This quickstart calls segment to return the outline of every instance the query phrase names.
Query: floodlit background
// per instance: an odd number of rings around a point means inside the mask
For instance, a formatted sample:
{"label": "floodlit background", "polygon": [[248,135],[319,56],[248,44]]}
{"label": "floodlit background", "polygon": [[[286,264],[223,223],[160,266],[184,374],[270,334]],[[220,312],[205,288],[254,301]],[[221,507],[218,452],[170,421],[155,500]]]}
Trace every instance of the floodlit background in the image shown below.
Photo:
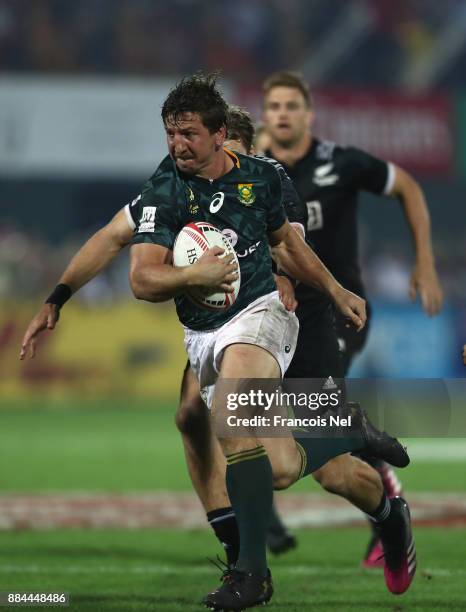
{"label": "floodlit background", "polygon": [[[260,81],[275,69],[302,70],[316,98],[316,136],[359,146],[410,171],[420,181],[429,203],[436,258],[446,297],[444,312],[430,321],[408,298],[408,281],[413,258],[411,239],[399,205],[393,200],[363,195],[359,214],[361,262],[375,314],[369,344],[352,371],[354,376],[401,377],[464,377],[459,351],[466,339],[466,8],[465,0],[234,0],[0,0],[0,492],[0,530],[49,524],[86,526],[76,507],[54,500],[36,519],[28,510],[41,505],[37,499],[15,506],[8,493],[190,490],[180,443],[173,421],[184,358],[180,329],[171,304],[153,305],[134,301],[128,288],[128,255],[125,251],[111,268],[82,290],[65,306],[57,330],[42,337],[35,361],[18,362],[19,343],[29,320],[53,288],[70,257],[84,241],[135,196],[166,153],[159,108],[167,92],[181,76],[200,69],[222,71],[222,86],[228,100],[244,106],[260,121]],[[464,526],[465,448],[461,441],[417,441],[416,463],[402,475],[408,492],[438,491],[439,504],[452,492],[462,496]],[[69,563],[67,548],[59,557],[60,534],[49,548],[38,540],[17,549],[19,540],[5,532],[2,547],[10,565],[0,565],[0,591],[31,577],[26,571],[4,570],[25,559],[41,564],[31,551],[43,550],[44,565],[57,561],[48,583],[53,586],[58,565]],[[425,557],[450,568],[440,546],[451,536],[425,536]],[[204,519],[194,501],[187,512],[172,504],[168,513],[201,525]],[[136,546],[121,542],[121,558],[141,562],[140,550],[147,544],[145,535]],[[363,549],[365,534],[347,535],[349,546],[356,539]],[[104,536],[102,550],[117,543],[117,536]],[[436,599],[439,592],[427,591],[416,603]],[[453,532],[449,551],[458,549]],[[326,551],[347,549],[337,543]],[[317,556],[318,542],[308,549]],[[185,552],[180,535],[179,555]],[[151,549],[143,560],[158,554]],[[372,591],[364,600],[367,611]],[[303,547],[303,563],[310,564]]]}
{"label": "floodlit background", "polygon": [[65,310],[63,329],[44,340],[37,362],[20,366],[14,360],[26,319],[50,291],[70,256],[83,241],[135,195],[166,153],[159,109],[168,89],[181,75],[200,69],[222,69],[224,90],[229,100],[246,106],[259,120],[261,79],[281,67],[301,70],[309,81],[316,98],[317,136],[359,146],[407,169],[423,184],[430,207],[436,257],[447,300],[443,315],[430,321],[406,297],[413,251],[409,234],[396,201],[363,196],[360,216],[361,262],[376,314],[370,344],[352,374],[363,376],[462,376],[457,352],[465,337],[466,264],[464,203],[466,195],[466,37],[466,5],[460,0],[372,0],[347,2],[342,0],[241,0],[233,3],[206,1],[81,0],[75,3],[52,0],[0,0],[0,284],[1,324],[0,391],[43,393],[65,389],[92,394],[99,390],[145,394],[152,391],[175,394],[183,358],[172,307],[135,304],[128,291],[126,252],[110,270],[79,293]]}

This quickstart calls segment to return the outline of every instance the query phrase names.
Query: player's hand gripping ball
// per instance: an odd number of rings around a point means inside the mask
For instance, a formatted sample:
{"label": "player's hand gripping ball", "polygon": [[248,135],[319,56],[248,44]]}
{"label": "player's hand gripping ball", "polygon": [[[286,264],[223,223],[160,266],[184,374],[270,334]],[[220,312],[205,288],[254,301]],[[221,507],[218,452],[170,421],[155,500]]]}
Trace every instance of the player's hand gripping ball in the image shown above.
{"label": "player's hand gripping ball", "polygon": [[238,278],[231,284],[234,290],[231,294],[224,291],[212,292],[212,288],[195,287],[188,292],[189,297],[197,304],[203,308],[217,310],[226,310],[236,301],[240,288],[240,268],[236,253],[229,239],[215,226],[206,222],[192,222],[185,226],[179,233],[175,241],[173,252],[173,264],[177,267],[192,265],[209,249],[216,246],[225,250],[221,257],[234,256],[234,262],[237,266]]}

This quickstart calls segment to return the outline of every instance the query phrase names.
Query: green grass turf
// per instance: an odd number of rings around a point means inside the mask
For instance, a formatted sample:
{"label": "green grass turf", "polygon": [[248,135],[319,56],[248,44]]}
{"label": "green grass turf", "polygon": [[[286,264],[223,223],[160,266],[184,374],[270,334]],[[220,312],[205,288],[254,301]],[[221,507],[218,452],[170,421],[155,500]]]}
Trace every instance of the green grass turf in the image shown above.
{"label": "green grass turf", "polygon": [[189,490],[190,484],[185,467],[181,439],[177,434],[173,418],[174,409],[163,407],[134,406],[116,402],[88,405],[69,404],[65,407],[48,408],[38,405],[34,408],[0,409],[0,465],[10,465],[13,469],[0,472],[0,490],[112,490],[116,491],[169,489],[174,490]]}
{"label": "green grass turf", "polygon": [[[21,491],[90,490],[103,491],[192,490],[186,471],[180,437],[174,425],[174,406],[150,406],[146,403],[133,405],[120,401],[81,404],[70,402],[65,405],[45,406],[39,402],[34,406],[0,406],[0,491]],[[399,475],[408,491],[466,491],[466,472],[461,462],[413,462],[406,470],[400,470]],[[305,479],[292,488],[293,491],[319,491],[318,487],[309,479]]]}
{"label": "green grass turf", "polygon": [[[208,531],[152,531],[71,530],[42,532],[0,532],[0,591],[17,590],[64,591],[72,596],[70,610],[186,612],[203,609],[197,604],[201,597],[218,584],[218,572],[204,559],[219,552],[216,542]],[[366,571],[359,569],[358,564],[366,542],[366,531],[361,528],[302,530],[298,532],[299,546],[297,550],[271,562],[276,591],[273,601],[267,609],[274,612],[313,610],[320,612],[350,611],[361,612],[464,611],[466,599],[466,570],[464,566],[464,551],[458,541],[464,536],[459,530],[417,529],[416,534],[419,561],[418,574],[409,592],[401,597],[395,597],[386,591],[381,571]]]}

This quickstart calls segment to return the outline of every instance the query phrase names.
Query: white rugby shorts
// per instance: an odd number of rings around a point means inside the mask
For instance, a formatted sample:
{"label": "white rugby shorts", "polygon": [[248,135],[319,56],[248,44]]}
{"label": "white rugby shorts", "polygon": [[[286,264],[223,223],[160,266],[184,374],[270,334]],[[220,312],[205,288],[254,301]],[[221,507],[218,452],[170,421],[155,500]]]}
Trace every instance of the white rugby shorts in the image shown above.
{"label": "white rugby shorts", "polygon": [[224,351],[229,345],[239,343],[256,345],[263,348],[273,355],[279,365],[282,379],[290,363],[295,351],[299,328],[299,323],[295,314],[287,311],[280,300],[278,290],[257,299],[219,328],[209,331],[196,331],[185,327],[185,346],[191,366],[199,381],[202,397],[210,410],[213,394],[214,386],[217,380]]}

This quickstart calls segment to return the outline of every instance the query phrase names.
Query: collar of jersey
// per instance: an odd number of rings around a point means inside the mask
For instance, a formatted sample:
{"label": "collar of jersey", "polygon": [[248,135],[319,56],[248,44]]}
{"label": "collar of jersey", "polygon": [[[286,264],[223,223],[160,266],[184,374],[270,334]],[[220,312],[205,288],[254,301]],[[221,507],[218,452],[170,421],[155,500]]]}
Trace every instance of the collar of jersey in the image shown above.
{"label": "collar of jersey", "polygon": [[224,150],[227,154],[232,160],[234,164],[235,167],[239,169],[241,167],[239,158],[238,157],[233,151],[225,147],[224,146]]}
{"label": "collar of jersey", "polygon": [[178,169],[174,161],[175,167],[180,176],[188,180],[195,180],[208,183],[217,182],[215,181],[221,180],[225,177],[227,177],[233,173],[241,167],[239,157],[232,151],[224,147],[223,149],[233,162],[234,165],[233,168],[219,178],[212,181],[208,178],[196,175],[192,176],[185,173]]}

